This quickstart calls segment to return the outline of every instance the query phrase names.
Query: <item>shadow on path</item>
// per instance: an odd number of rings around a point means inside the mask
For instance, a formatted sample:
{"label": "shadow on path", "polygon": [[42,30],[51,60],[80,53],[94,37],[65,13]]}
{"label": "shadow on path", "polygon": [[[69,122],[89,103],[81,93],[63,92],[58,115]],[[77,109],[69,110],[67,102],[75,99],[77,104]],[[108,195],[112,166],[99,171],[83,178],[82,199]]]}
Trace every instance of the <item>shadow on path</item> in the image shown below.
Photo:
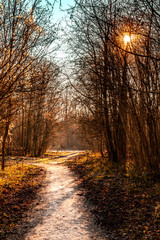
{"label": "shadow on path", "polygon": [[89,212],[87,204],[85,204],[83,192],[81,188],[81,184],[74,174],[70,172],[68,168],[62,165],[56,164],[47,164],[43,166],[45,166],[47,173],[45,185],[38,194],[37,199],[33,203],[32,207],[24,217],[22,221],[14,232],[12,236],[7,239],[10,240],[31,240],[35,239],[40,240],[89,240],[94,239],[99,240],[110,239],[106,234],[101,231],[94,223],[93,218]]}

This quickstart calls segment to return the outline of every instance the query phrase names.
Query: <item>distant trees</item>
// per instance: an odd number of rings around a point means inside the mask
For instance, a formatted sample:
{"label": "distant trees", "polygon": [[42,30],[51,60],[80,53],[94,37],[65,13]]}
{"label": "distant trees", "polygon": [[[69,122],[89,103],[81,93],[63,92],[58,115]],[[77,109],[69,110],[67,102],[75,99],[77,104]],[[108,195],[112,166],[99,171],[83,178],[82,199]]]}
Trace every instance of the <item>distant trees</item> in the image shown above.
{"label": "distant trees", "polygon": [[[55,87],[55,78],[57,75],[57,67],[53,64],[48,62],[48,60],[43,60],[46,55],[47,57],[48,48],[55,39],[55,28],[51,21],[53,6],[49,1],[43,1],[43,5],[39,0],[30,1],[26,0],[22,1],[6,0],[0,2],[0,85],[0,131],[2,150],[2,168],[4,168],[4,158],[6,141],[9,137],[9,135],[15,126],[14,118],[18,113],[22,118],[22,127],[20,132],[22,143],[20,144],[23,150],[23,153],[30,152],[27,145],[30,138],[29,127],[29,125],[24,129],[24,125],[26,120],[26,108],[28,112],[28,125],[30,122],[30,118],[34,119],[34,124],[39,128],[44,128],[50,125],[47,121],[50,117],[46,115],[50,112],[51,106],[46,106],[52,99],[54,95],[57,91],[57,87]],[[39,138],[40,144],[35,140],[35,148],[38,143],[39,147],[34,152],[34,156],[43,152],[41,145],[45,146],[44,139]],[[36,132],[33,137],[37,139],[40,133]],[[30,113],[33,112],[33,105],[37,106],[37,108],[34,107],[34,115]],[[44,119],[47,119],[43,126],[42,124]],[[44,131],[44,129],[39,129],[36,131]],[[10,144],[10,140],[8,140],[8,147]],[[45,106],[45,109],[39,109]],[[53,96],[51,93],[53,89]],[[55,104],[51,103],[52,106]]]}
{"label": "distant trees", "polygon": [[69,88],[71,87],[67,85],[65,86],[64,84],[63,92],[62,92],[60,101],[61,103],[61,107],[58,114],[58,122],[57,120],[58,128],[57,133],[55,137],[54,147],[57,147],[57,149],[83,149],[82,143],[79,134],[78,125],[78,121],[79,109],[77,108],[77,104],[74,100],[73,89]]}
{"label": "distant trees", "polygon": [[[72,12],[72,36],[69,40],[75,56],[75,78],[74,87],[78,96],[81,100],[81,105],[88,108],[90,119],[90,131],[92,135],[96,125],[97,133],[97,138],[101,143],[105,143],[109,159],[113,162],[120,164],[125,169],[129,156],[131,156],[138,168],[144,168],[154,172],[158,171],[160,158],[160,90],[159,61],[160,53],[159,30],[159,20],[158,1],[134,1],[130,0],[125,2],[115,1],[110,0],[104,1],[83,0],[81,1],[75,1],[76,5]],[[123,39],[127,34],[128,40]]]}
{"label": "distant trees", "polygon": [[59,70],[57,66],[46,60],[44,60],[39,63],[38,62],[34,64],[34,70],[32,70],[28,76],[26,76],[28,84],[24,84],[19,90],[20,92],[19,107],[15,115],[16,119],[14,122],[14,127],[12,128],[13,142],[14,143],[13,148],[15,149],[19,149],[22,155],[40,156],[47,150],[48,144],[52,139],[54,135],[55,128],[56,122],[56,117],[58,109],[59,94],[60,94],[59,88],[60,84],[57,79],[57,77]]}

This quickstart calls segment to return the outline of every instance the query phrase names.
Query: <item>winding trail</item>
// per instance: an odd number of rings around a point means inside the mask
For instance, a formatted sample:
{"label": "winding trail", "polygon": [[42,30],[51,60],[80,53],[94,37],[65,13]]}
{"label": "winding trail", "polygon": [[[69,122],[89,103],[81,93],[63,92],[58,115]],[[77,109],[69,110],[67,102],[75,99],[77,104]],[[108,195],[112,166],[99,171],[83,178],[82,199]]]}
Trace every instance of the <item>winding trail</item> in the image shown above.
{"label": "winding trail", "polygon": [[[38,195],[38,197],[33,203],[33,208],[29,211],[19,227],[16,234],[17,235],[9,239],[12,240],[76,240],[89,240],[93,239],[100,240],[105,240],[109,238],[94,224],[93,218],[89,212],[82,191],[79,187],[80,182],[74,174],[65,166],[56,161],[51,163],[43,164],[47,172],[45,180],[45,187],[42,188]],[[65,160],[71,156],[69,156],[63,159]]]}

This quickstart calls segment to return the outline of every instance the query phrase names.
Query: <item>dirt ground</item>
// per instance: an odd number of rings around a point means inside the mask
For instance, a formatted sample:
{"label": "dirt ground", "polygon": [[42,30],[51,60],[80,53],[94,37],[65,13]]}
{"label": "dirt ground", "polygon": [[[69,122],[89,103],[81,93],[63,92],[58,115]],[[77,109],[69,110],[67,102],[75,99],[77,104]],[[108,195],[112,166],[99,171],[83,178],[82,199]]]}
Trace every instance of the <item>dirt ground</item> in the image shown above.
{"label": "dirt ground", "polygon": [[110,239],[109,234],[103,231],[95,224],[92,216],[88,210],[89,209],[85,200],[84,197],[83,191],[80,187],[81,182],[66,166],[61,163],[71,156],[67,155],[63,160],[59,158],[56,162],[38,163],[46,169],[46,176],[44,186],[40,191],[35,201],[33,201],[32,207],[24,216],[22,220],[12,236],[7,239],[10,240],[65,240],[92,240],[90,239],[103,240]]}

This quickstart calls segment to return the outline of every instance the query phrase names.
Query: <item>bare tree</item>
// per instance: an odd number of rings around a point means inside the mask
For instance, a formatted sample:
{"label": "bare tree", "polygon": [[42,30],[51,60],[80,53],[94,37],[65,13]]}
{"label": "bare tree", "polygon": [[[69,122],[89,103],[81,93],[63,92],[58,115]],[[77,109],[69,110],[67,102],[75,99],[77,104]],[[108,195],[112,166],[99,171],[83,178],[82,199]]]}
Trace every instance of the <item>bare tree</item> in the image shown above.
{"label": "bare tree", "polygon": [[[0,52],[0,102],[1,124],[3,124],[3,119],[7,119],[4,125],[3,148],[4,148],[8,130],[10,122],[10,117],[13,113],[12,98],[17,97],[17,93],[16,90],[18,86],[22,84],[24,75],[31,70],[34,61],[41,60],[46,54],[48,46],[52,43],[55,38],[55,33],[53,24],[51,22],[51,14],[54,6],[47,1],[41,5],[40,1],[36,0],[32,2],[27,0],[23,1],[14,1],[10,0],[8,1],[1,1],[0,6],[0,33],[1,37],[0,41],[1,45]],[[11,109],[3,111],[6,107]],[[12,104],[7,104],[8,101]],[[4,163],[1,164],[4,166]]]}
{"label": "bare tree", "polygon": [[[81,99],[81,103],[86,107],[87,106],[95,121],[100,121],[102,127],[97,129],[103,129],[103,133],[109,158],[114,162],[120,163],[125,169],[128,154],[131,153],[134,160],[139,168],[145,168],[151,171],[156,172],[159,167],[159,142],[160,137],[159,130],[159,63],[159,36],[158,1],[128,1],[124,2],[116,1],[90,1],[76,1],[76,6],[72,12],[72,39],[70,39],[71,47],[74,51],[75,59],[75,77],[74,88]],[[101,112],[101,117],[96,114]]]}
{"label": "bare tree", "polygon": [[21,100],[22,100],[19,104],[19,110],[16,115],[17,117],[15,122],[14,120],[14,128],[12,131],[14,141],[16,148],[20,150],[21,154],[25,155],[28,154],[34,156],[39,156],[45,152],[46,150],[50,141],[51,141],[54,135],[55,128],[56,122],[56,116],[58,111],[59,97],[60,92],[59,88],[60,84],[57,79],[57,76],[59,71],[58,67],[51,62],[45,60],[45,61],[36,64],[28,77],[30,77],[28,86],[23,86],[23,92],[21,89]]}

